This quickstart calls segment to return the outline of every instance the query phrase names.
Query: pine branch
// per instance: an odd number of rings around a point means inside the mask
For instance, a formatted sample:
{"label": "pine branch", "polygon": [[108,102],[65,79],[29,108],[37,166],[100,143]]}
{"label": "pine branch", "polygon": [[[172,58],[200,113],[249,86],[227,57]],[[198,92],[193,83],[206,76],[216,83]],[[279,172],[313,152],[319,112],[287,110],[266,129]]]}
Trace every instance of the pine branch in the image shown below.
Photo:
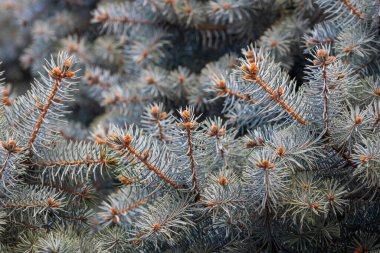
{"label": "pine branch", "polygon": [[100,160],[94,159],[90,159],[71,161],[47,161],[45,162],[41,161],[32,163],[31,165],[42,166],[53,166],[60,165],[58,166],[65,165],[81,165],[85,164],[89,165],[98,164],[114,164],[115,162],[114,160],[110,158],[111,159],[98,159]]}
{"label": "pine branch", "polygon": [[329,56],[327,54],[326,50],[317,50],[317,56],[318,58],[322,58],[322,72],[323,86],[322,90],[323,98],[323,107],[324,107],[323,111],[323,115],[324,127],[325,131],[329,131],[329,108],[328,110],[329,102],[329,88],[327,84],[327,74],[326,70],[327,64],[328,58]]}
{"label": "pine branch", "polygon": [[241,100],[245,101],[250,104],[254,104],[257,102],[250,98],[251,97],[247,94],[243,95],[238,93],[236,93],[230,89],[226,87],[226,82],[222,80],[220,80],[218,84],[215,84],[216,88],[220,90],[217,94],[217,96],[224,95],[228,95],[238,99]]}
{"label": "pine branch", "polygon": [[364,20],[364,17],[354,5],[348,0],[340,0],[351,12],[362,20]]}
{"label": "pine branch", "polygon": [[130,136],[125,136],[124,139],[126,140],[126,144],[124,148],[137,158],[144,164],[148,167],[147,168],[151,170],[161,178],[173,187],[177,189],[179,186],[166,175],[158,168],[148,161],[147,159],[149,156],[149,151],[144,155],[143,155],[139,153],[130,145],[130,141],[128,141],[129,138],[133,138]]}
{"label": "pine branch", "polygon": [[276,102],[287,112],[295,119],[300,123],[304,125],[308,122],[303,118],[292,108],[281,98],[282,90],[281,85],[277,92],[273,91],[260,77],[256,75],[256,74],[258,70],[257,66],[253,63],[250,67],[250,71],[246,77],[245,75],[245,80],[253,80],[264,90],[268,93],[272,100]]}
{"label": "pine branch", "polygon": [[67,78],[70,79],[74,77],[75,73],[69,70],[72,65],[72,57],[68,57],[65,59],[63,59],[64,55],[60,55],[59,58],[61,66],[53,67],[49,70],[49,75],[54,79],[54,83],[49,95],[45,104],[43,107],[40,115],[36,122],[31,136],[27,143],[27,146],[30,147],[32,146],[36,138],[47,113],[55,97],[62,80]]}
{"label": "pine branch", "polygon": [[196,195],[195,200],[196,201],[200,200],[200,191],[199,186],[197,181],[196,168],[196,164],[193,152],[192,131],[197,125],[197,121],[193,120],[193,116],[191,112],[187,110],[184,110],[180,112],[181,116],[184,121],[184,124],[180,123],[179,125],[180,127],[184,127],[186,130],[186,136],[188,148],[187,155],[189,159],[192,178],[192,185]]}
{"label": "pine branch", "polygon": [[[149,160],[152,159],[157,163],[156,158],[151,157],[151,152],[154,154],[156,150],[152,150],[146,149],[142,153],[137,150],[144,149],[144,146],[151,148],[151,147],[156,148],[155,144],[151,144],[150,142],[143,139],[142,133],[138,131],[136,132],[137,136],[135,136],[131,126],[127,132],[127,133],[122,132],[119,134],[114,133],[113,135],[107,137],[108,145],[122,155],[123,158],[126,158],[125,154],[131,154],[135,158],[141,163],[145,165],[149,170],[153,172],[170,185],[176,189],[180,186],[171,179],[159,168]],[[137,144],[137,148],[133,146],[133,142]],[[160,157],[164,157],[164,151],[160,156]],[[129,162],[132,161],[127,157]]]}
{"label": "pine branch", "polygon": [[68,220],[73,220],[77,221],[86,222],[88,221],[88,217],[84,216],[75,216],[59,215],[61,214],[57,215],[61,218]]}

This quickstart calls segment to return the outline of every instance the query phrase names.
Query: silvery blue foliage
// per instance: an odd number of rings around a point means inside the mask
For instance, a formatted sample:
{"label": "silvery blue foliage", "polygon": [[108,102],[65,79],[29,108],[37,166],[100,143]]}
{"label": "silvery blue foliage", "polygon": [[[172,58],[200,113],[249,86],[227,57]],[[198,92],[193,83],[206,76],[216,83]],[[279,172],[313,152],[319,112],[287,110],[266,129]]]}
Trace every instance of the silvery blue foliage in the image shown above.
{"label": "silvery blue foliage", "polygon": [[[0,82],[0,252],[310,252],[372,252],[380,250],[380,234],[378,223],[380,215],[380,85],[379,0],[301,0],[287,1],[265,0],[122,0],[102,1],[67,0],[57,1],[35,0],[0,0],[0,57],[3,62]],[[20,83],[28,82],[28,75],[34,78],[30,89],[23,93]]]}

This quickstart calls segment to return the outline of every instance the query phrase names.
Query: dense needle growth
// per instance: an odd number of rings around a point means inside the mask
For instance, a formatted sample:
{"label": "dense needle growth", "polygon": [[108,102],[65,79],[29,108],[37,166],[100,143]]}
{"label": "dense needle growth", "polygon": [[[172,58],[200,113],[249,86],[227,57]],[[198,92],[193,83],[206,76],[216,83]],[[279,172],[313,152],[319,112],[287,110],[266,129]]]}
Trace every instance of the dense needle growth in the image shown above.
{"label": "dense needle growth", "polygon": [[[374,252],[380,250],[380,34],[379,20],[380,2],[375,0],[117,0],[110,1],[85,0],[0,0],[0,57],[2,65],[0,92],[0,252],[100,253],[105,252]],[[34,77],[29,90],[24,88],[30,77]]]}

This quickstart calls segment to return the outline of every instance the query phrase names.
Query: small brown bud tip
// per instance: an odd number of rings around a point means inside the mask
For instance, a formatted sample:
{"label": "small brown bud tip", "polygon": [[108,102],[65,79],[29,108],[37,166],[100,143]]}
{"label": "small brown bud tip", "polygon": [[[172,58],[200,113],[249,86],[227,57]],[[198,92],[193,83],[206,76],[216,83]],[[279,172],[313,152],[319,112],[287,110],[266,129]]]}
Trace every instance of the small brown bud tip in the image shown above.
{"label": "small brown bud tip", "polygon": [[105,156],[105,152],[103,149],[100,154],[101,161],[102,160],[104,160]]}
{"label": "small brown bud tip", "polygon": [[249,67],[250,74],[251,73],[254,75],[256,75],[258,71],[258,66],[254,63],[252,63]]}
{"label": "small brown bud tip", "polygon": [[167,113],[166,112],[162,112],[161,115],[161,119],[165,119],[167,117]]}
{"label": "small brown bud tip", "polygon": [[232,5],[230,4],[223,4],[223,8],[226,9],[231,9],[232,7]]}
{"label": "small brown bud tip", "polygon": [[319,60],[313,60],[313,64],[316,65],[320,64]]}
{"label": "small brown bud tip", "polygon": [[333,56],[328,56],[327,59],[328,62],[330,63],[334,61],[335,59],[335,57]]}
{"label": "small brown bud tip", "polygon": [[253,140],[249,140],[248,143],[245,144],[246,147],[256,147],[257,145],[257,143]]}
{"label": "small brown bud tip", "polygon": [[71,66],[71,61],[67,60],[65,60],[63,65],[67,68],[70,68]]}
{"label": "small brown bud tip", "polygon": [[214,14],[215,13],[219,12],[220,8],[216,7],[213,9]]}
{"label": "small brown bud tip", "polygon": [[262,161],[262,165],[265,167],[268,167],[269,163],[269,161],[265,159]]}
{"label": "small brown bud tip", "polygon": [[193,9],[190,7],[185,7],[184,9],[185,13],[190,14],[192,13]]}
{"label": "small brown bud tip", "polygon": [[127,134],[127,135],[124,136],[124,141],[126,144],[130,144],[132,141],[132,136]]}
{"label": "small brown bud tip", "polygon": [[182,75],[181,74],[178,78],[178,82],[181,84],[183,84],[185,80],[185,77]]}
{"label": "small brown bud tip", "polygon": [[59,208],[60,206],[60,205],[58,202],[54,202],[54,200],[50,198],[49,197],[47,202],[50,207],[55,207]]}
{"label": "small brown bud tip", "polygon": [[51,71],[51,74],[54,75],[60,76],[62,73],[62,72],[60,68],[56,67],[57,68],[53,68]]}
{"label": "small brown bud tip", "polygon": [[281,97],[283,94],[283,89],[284,88],[280,87],[278,89],[278,95]]}
{"label": "small brown bud tip", "polygon": [[214,133],[216,133],[218,131],[218,127],[216,125],[212,125],[211,127],[211,131]]}
{"label": "small brown bud tip", "polygon": [[359,160],[363,163],[365,163],[369,161],[370,160],[368,156],[360,156]]}
{"label": "small brown bud tip", "polygon": [[260,138],[259,136],[258,141],[261,146],[264,142],[263,138],[261,137]]}
{"label": "small brown bud tip", "polygon": [[318,58],[325,57],[326,57],[327,53],[326,50],[322,49],[318,50],[317,51],[317,56]]}
{"label": "small brown bud tip", "polygon": [[378,89],[375,89],[374,93],[379,96],[380,96],[380,88],[376,88]]}
{"label": "small brown bud tip", "polygon": [[333,195],[328,195],[328,200],[330,201],[334,201],[335,200],[335,196]]}
{"label": "small brown bud tip", "polygon": [[221,89],[225,89],[226,87],[226,82],[224,80],[220,80],[219,82],[219,86]]}
{"label": "small brown bud tip", "polygon": [[253,58],[248,58],[248,60],[250,63],[254,63],[255,61],[255,59]]}
{"label": "small brown bud tip", "polygon": [[3,92],[3,96],[6,97],[8,97],[10,94],[10,89],[8,88],[4,88]]}
{"label": "small brown bud tip", "polygon": [[272,41],[270,45],[270,47],[274,48],[275,47],[279,44],[275,41]]}
{"label": "small brown bud tip", "polygon": [[117,213],[117,208],[113,207],[112,206],[110,210],[113,214]]}
{"label": "small brown bud tip", "polygon": [[285,153],[285,148],[282,146],[278,148],[277,151],[280,156],[284,155]]}
{"label": "small brown bud tip", "polygon": [[148,76],[146,80],[147,84],[154,84],[155,82],[154,78],[150,76],[149,77]]}
{"label": "small brown bud tip", "polygon": [[99,145],[102,144],[106,143],[106,142],[105,138],[98,138],[100,139],[96,139],[95,142],[95,143]]}
{"label": "small brown bud tip", "polygon": [[184,119],[187,120],[190,118],[190,112],[188,110],[184,110],[184,112],[183,110],[181,114]]}
{"label": "small brown bud tip", "polygon": [[339,74],[337,78],[339,80],[343,79],[345,76],[344,74]]}
{"label": "small brown bud tip", "polygon": [[144,51],[142,54],[142,57],[145,58],[148,56],[148,51]]}
{"label": "small brown bud tip", "polygon": [[248,56],[253,56],[254,55],[253,51],[249,50],[248,50],[244,53]]}
{"label": "small brown bud tip", "polygon": [[209,207],[211,207],[217,205],[215,204],[217,203],[213,202],[210,201],[205,204]]}
{"label": "small brown bud tip", "polygon": [[117,223],[121,220],[120,219],[117,215],[113,215],[112,217],[112,221],[115,223]]}
{"label": "small brown bud tip", "polygon": [[50,75],[53,76],[61,76],[62,72],[59,68],[55,68],[51,70]]}
{"label": "small brown bud tip", "polygon": [[15,147],[13,150],[14,153],[17,153],[22,151],[23,149],[20,147]]}
{"label": "small brown bud tip", "polygon": [[108,12],[103,12],[103,13],[99,15],[94,17],[94,19],[100,21],[104,21],[108,20],[109,16]]}
{"label": "small brown bud tip", "polygon": [[157,223],[152,226],[152,231],[156,232],[157,231],[161,228],[161,225]]}
{"label": "small brown bud tip", "polygon": [[241,68],[243,71],[248,71],[248,67],[246,65],[242,65]]}
{"label": "small brown bud tip", "polygon": [[362,117],[358,116],[357,118],[356,116],[355,123],[357,124],[361,124],[363,120]]}
{"label": "small brown bud tip", "polygon": [[224,177],[221,177],[219,180],[219,184],[223,186],[224,186],[228,184],[228,179]]}
{"label": "small brown bud tip", "polygon": [[165,0],[165,4],[174,4],[176,1],[177,0]]}
{"label": "small brown bud tip", "polygon": [[1,144],[4,149],[7,147],[7,142],[3,141],[2,140]]}
{"label": "small brown bud tip", "polygon": [[307,184],[303,184],[303,189],[308,189],[309,187],[309,185]]}
{"label": "small brown bud tip", "polygon": [[75,75],[75,73],[71,71],[67,71],[69,72],[66,72],[65,77],[70,78],[74,77]]}
{"label": "small brown bud tip", "polygon": [[2,102],[3,104],[8,106],[11,105],[12,102],[10,98],[6,97],[4,98],[2,98]]}
{"label": "small brown bud tip", "polygon": [[364,253],[364,247],[360,245],[357,247],[356,247],[353,253]]}
{"label": "small brown bud tip", "polygon": [[245,75],[242,77],[246,80],[252,80],[252,76],[250,75]]}
{"label": "small brown bud tip", "polygon": [[132,182],[127,178],[123,176],[121,176],[120,175],[119,180],[125,184],[131,184]]}
{"label": "small brown bud tip", "polygon": [[15,147],[16,144],[14,140],[10,140],[9,143],[9,145],[11,148]]}
{"label": "small brown bud tip", "polygon": [[160,111],[158,106],[152,106],[150,110],[150,113],[153,115],[157,115],[159,112]]}
{"label": "small brown bud tip", "polygon": [[311,206],[312,207],[315,209],[317,209],[319,207],[319,203],[312,203]]}
{"label": "small brown bud tip", "polygon": [[345,47],[344,49],[343,47],[343,52],[347,54],[351,52],[352,50],[352,48],[350,47]]}
{"label": "small brown bud tip", "polygon": [[222,135],[225,134],[225,129],[221,129],[218,131],[218,135]]}

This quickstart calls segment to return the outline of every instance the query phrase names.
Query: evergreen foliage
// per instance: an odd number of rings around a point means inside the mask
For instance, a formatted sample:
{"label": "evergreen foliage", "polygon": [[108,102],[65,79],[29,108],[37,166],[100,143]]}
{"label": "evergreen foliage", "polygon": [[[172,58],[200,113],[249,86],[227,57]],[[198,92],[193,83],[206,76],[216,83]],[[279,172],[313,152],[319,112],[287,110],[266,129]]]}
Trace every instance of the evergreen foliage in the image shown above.
{"label": "evergreen foliage", "polygon": [[[379,23],[380,1],[372,0],[116,0],[111,1],[81,0],[0,0],[1,45],[0,57],[4,62],[0,90],[0,252],[84,252],[358,252],[380,252],[380,32]],[[20,93],[17,76],[28,78],[25,72],[34,77],[29,90]],[[22,67],[8,68],[19,59]],[[15,84],[4,84],[8,79]]]}

